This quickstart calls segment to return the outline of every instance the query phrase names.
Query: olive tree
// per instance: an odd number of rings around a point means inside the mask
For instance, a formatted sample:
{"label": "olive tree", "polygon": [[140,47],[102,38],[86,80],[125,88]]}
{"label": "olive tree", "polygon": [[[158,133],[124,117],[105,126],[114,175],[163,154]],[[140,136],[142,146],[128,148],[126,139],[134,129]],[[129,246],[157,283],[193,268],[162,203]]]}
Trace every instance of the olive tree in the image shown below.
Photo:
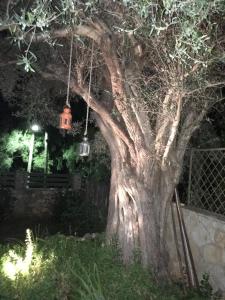
{"label": "olive tree", "polygon": [[[225,4],[223,0],[160,0],[123,0],[93,1],[58,0],[53,1],[35,0],[21,6],[15,1],[8,2],[5,16],[2,20],[1,31],[10,30],[14,42],[18,44],[22,52],[18,63],[24,66],[26,71],[38,71],[46,80],[55,80],[67,83],[69,46],[72,35],[74,39],[73,46],[72,75],[70,83],[70,92],[81,96],[90,106],[93,111],[98,125],[109,147],[111,156],[111,183],[107,229],[108,239],[117,236],[122,252],[124,262],[131,262],[136,248],[140,250],[143,265],[150,266],[158,276],[166,275],[167,253],[165,244],[166,218],[168,206],[181,173],[184,154],[190,138],[208,110],[215,101],[220,101],[222,97],[221,90],[225,82],[224,74],[220,71],[224,68],[224,18]],[[51,55],[46,58],[36,56],[35,49],[45,47],[49,45]],[[90,76],[90,60],[93,48],[94,61],[90,95],[88,87]]]}

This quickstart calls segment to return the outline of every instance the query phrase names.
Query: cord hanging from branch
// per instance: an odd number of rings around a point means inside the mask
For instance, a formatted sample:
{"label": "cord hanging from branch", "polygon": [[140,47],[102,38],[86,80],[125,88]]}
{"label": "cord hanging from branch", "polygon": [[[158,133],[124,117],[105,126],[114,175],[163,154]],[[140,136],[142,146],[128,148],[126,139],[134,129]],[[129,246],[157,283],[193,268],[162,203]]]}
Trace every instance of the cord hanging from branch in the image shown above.
{"label": "cord hanging from branch", "polygon": [[90,95],[91,91],[92,77],[93,63],[93,59],[94,45],[94,41],[92,41],[91,57],[90,74],[89,82],[88,95],[87,105],[86,118],[85,129],[84,136],[86,136],[87,135],[88,127],[89,114],[90,106]]}
{"label": "cord hanging from branch", "polygon": [[69,108],[70,106],[69,96],[70,92],[70,88],[71,72],[72,61],[73,47],[73,35],[72,33],[71,39],[70,50],[69,65],[68,77],[67,88],[66,104]]}
{"label": "cord hanging from branch", "polygon": [[90,151],[90,144],[89,144],[87,135],[88,131],[89,112],[90,110],[90,99],[91,89],[92,79],[93,61],[94,45],[94,41],[92,41],[91,56],[90,74],[88,91],[87,108],[86,115],[85,128],[83,140],[80,144],[80,148],[79,155],[82,156],[88,156]]}

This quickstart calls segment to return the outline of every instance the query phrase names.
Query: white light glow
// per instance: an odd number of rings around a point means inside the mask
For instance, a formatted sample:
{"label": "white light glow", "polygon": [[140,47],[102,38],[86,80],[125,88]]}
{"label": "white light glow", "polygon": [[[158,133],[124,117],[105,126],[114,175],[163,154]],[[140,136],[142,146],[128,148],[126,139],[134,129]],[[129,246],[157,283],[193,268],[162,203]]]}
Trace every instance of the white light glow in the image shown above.
{"label": "white light glow", "polygon": [[25,256],[23,259],[21,256],[17,255],[15,251],[14,250],[10,250],[4,261],[3,266],[3,271],[6,276],[11,280],[15,280],[17,275],[19,274],[23,275],[27,275],[29,273],[29,269],[32,261],[33,255],[33,250],[34,248],[33,243],[31,237],[31,231],[27,228],[26,235],[26,251]]}
{"label": "white light glow", "polygon": [[38,132],[40,130],[40,126],[38,124],[34,124],[31,126],[31,130],[35,132]]}

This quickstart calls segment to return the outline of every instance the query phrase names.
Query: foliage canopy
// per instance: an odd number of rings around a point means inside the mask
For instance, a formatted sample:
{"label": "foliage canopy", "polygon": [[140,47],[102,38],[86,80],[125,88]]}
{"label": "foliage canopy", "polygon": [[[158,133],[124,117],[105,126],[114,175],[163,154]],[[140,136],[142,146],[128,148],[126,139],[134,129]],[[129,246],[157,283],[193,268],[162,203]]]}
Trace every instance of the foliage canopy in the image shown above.
{"label": "foliage canopy", "polygon": [[[13,166],[13,162],[18,159],[21,160],[20,164],[20,168],[26,167],[26,165],[28,162],[29,149],[31,137],[30,133],[18,130],[14,130],[10,133],[3,134],[0,138],[0,167],[1,171],[8,170]],[[33,169],[40,170],[44,169],[45,163],[44,148],[43,139],[40,137],[36,137],[33,158]],[[52,161],[49,161],[50,166],[52,163]],[[18,169],[18,164],[17,167]]]}
{"label": "foliage canopy", "polygon": [[[141,39],[146,38],[155,38],[165,37],[168,41],[165,51],[168,55],[168,59],[173,61],[176,60],[190,67],[194,64],[200,64],[205,67],[212,63],[212,59],[224,60],[224,56],[220,52],[215,53],[215,40],[218,44],[220,41],[222,30],[218,21],[225,10],[225,4],[223,0],[197,0],[199,1],[189,0],[184,1],[176,0],[165,0],[161,1],[153,0],[139,0],[135,1],[131,0],[113,1],[84,1],[62,0],[56,1],[36,0],[27,5],[22,6],[16,5],[14,14],[8,14],[6,19],[3,15],[0,26],[9,26],[12,36],[12,41],[16,43],[21,50],[25,49],[25,54],[21,54],[18,64],[23,65],[26,71],[34,71],[35,64],[37,60],[37,56],[31,49],[31,44],[35,39],[36,33],[42,33],[45,41],[52,46],[57,45],[57,41],[51,35],[49,31],[60,26],[75,26],[86,23],[92,19],[102,18],[110,23],[114,32],[122,32],[133,34]],[[77,39],[84,43],[83,39],[77,36]],[[23,44],[27,45],[24,49]]]}

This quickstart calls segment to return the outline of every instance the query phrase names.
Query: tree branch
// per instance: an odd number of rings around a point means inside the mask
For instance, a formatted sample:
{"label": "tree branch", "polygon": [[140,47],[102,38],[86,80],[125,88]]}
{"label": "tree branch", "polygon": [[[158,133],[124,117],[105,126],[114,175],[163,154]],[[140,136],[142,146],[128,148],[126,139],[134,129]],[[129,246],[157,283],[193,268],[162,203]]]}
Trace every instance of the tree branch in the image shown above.
{"label": "tree branch", "polygon": [[76,93],[80,95],[85,101],[86,102],[90,101],[89,102],[90,107],[101,116],[105,123],[109,124],[114,131],[123,141],[127,146],[128,147],[132,157],[135,160],[136,156],[134,148],[134,144],[120,126],[118,122],[112,118],[110,114],[103,105],[98,102],[91,93],[90,97],[89,98],[88,88],[86,87],[81,87],[77,85],[73,85],[72,90]]}
{"label": "tree branch", "polygon": [[133,112],[130,101],[127,98],[125,90],[125,85],[124,81],[125,75],[122,70],[116,53],[113,46],[111,38],[112,34],[105,24],[99,21],[92,24],[98,33],[100,37],[101,45],[99,45],[104,59],[110,74],[112,89],[112,93],[114,97],[114,102],[124,121],[127,126],[128,131],[130,136],[134,143],[138,152],[140,148],[146,149],[145,139],[138,122],[136,116]]}
{"label": "tree branch", "polygon": [[18,60],[11,60],[13,61],[9,61],[4,63],[0,63],[0,67],[4,67],[9,65],[13,65],[11,64],[16,65],[17,61]]}
{"label": "tree branch", "polygon": [[164,169],[166,162],[167,158],[172,145],[177,134],[179,124],[181,115],[182,101],[182,97],[180,94],[178,98],[177,109],[176,115],[175,117],[170,130],[170,136],[169,136],[167,144],[163,155],[162,162],[162,166]]}
{"label": "tree branch", "polygon": [[133,83],[133,73],[130,69],[130,72],[125,72],[126,76],[125,82],[126,80],[127,85],[126,85],[128,90],[131,95],[130,99],[131,107],[136,118],[137,122],[144,137],[146,145],[148,149],[152,145],[153,137],[153,132],[148,115],[148,112],[142,110],[143,105],[144,105],[143,101],[140,101],[143,99],[139,99],[139,102],[135,100],[141,97],[140,96],[134,84]]}
{"label": "tree branch", "polygon": [[207,111],[208,107],[208,103],[207,100],[201,112],[198,115],[196,112],[192,111],[189,113],[184,121],[179,137],[177,144],[177,156],[178,162],[181,162],[183,158],[185,152],[190,139],[194,131],[199,127],[200,123],[204,117]]}
{"label": "tree branch", "polygon": [[[157,134],[156,141],[156,145],[161,144],[162,142],[162,138],[164,135],[165,129],[167,129],[168,124],[170,120],[169,115],[168,106],[172,96],[173,96],[174,91],[175,93],[174,87],[170,87],[167,92],[163,100],[161,111],[161,113],[158,113],[158,115],[156,125],[156,130]],[[164,120],[162,123],[162,117],[163,115]],[[166,116],[167,118],[164,117]],[[166,118],[166,122],[165,120]],[[159,110],[160,112],[160,109]],[[159,152],[159,149],[158,150]]]}
{"label": "tree branch", "polygon": [[219,82],[211,83],[207,83],[205,86],[198,88],[186,93],[187,96],[189,96],[197,92],[199,92],[203,90],[205,90],[209,88],[212,88],[220,86],[225,86],[225,81],[221,81]]}

